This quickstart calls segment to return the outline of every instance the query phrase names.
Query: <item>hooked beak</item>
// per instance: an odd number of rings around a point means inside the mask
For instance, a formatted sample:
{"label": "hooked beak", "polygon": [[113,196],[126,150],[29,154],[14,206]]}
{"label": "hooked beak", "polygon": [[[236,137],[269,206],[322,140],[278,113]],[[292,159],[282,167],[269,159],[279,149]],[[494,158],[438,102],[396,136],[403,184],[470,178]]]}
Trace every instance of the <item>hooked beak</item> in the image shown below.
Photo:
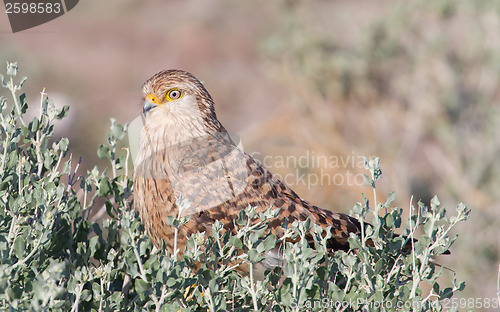
{"label": "hooked beak", "polygon": [[146,98],[143,104],[143,112],[144,116],[152,109],[158,106],[158,102],[157,98],[153,95],[149,94]]}

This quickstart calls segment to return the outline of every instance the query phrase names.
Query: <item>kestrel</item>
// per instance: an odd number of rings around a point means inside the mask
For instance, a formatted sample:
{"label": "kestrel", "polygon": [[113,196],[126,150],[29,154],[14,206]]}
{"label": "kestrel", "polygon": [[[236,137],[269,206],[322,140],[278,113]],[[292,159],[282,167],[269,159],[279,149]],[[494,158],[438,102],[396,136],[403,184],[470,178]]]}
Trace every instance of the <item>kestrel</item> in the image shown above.
{"label": "kestrel", "polygon": [[[282,225],[287,218],[289,222],[310,220],[325,228],[331,227],[332,238],[327,243],[332,250],[349,250],[349,245],[347,240],[351,232],[359,235],[361,226],[357,220],[345,214],[322,209],[301,198],[251,156],[239,149],[217,118],[212,98],[200,81],[191,74],[180,70],[167,70],[158,73],[146,81],[143,87],[144,102],[143,107],[143,127],[140,138],[140,146],[134,167],[134,201],[147,231],[156,246],[161,246],[164,239],[168,249],[173,250],[174,228],[167,225],[167,216],[190,215],[189,221],[179,228],[177,246],[182,251],[190,235],[196,232],[211,232],[213,223],[217,220],[221,221],[226,229],[232,229],[240,211],[251,205],[261,212],[271,208],[280,208],[279,215],[270,221],[269,228],[279,238],[283,233]],[[181,195],[191,201],[190,209],[180,213],[176,201]],[[277,255],[263,261],[265,267],[269,268],[278,265]]]}

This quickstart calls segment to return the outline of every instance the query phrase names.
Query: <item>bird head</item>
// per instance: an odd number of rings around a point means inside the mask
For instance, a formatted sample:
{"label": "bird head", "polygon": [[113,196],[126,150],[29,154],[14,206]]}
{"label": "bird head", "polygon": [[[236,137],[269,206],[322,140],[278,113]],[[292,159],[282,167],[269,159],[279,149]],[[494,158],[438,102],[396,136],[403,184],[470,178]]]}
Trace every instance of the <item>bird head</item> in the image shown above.
{"label": "bird head", "polygon": [[144,98],[143,107],[143,113],[146,124],[156,123],[163,124],[173,122],[181,126],[186,123],[201,123],[210,129],[219,124],[215,114],[214,103],[210,95],[201,82],[191,74],[185,71],[179,70],[166,70],[156,74],[145,82],[143,89],[143,94]]}

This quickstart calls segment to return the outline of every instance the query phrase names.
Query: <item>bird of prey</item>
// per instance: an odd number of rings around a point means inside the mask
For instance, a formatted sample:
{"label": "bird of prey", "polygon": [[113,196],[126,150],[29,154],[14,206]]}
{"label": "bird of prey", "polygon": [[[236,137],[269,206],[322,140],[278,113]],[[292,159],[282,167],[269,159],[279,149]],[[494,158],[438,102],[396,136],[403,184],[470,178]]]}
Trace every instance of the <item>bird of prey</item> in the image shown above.
{"label": "bird of prey", "polygon": [[[332,236],[327,245],[333,250],[349,250],[349,245],[347,240],[351,233],[360,234],[361,225],[356,219],[342,213],[326,210],[313,205],[299,196],[251,156],[239,149],[217,118],[214,107],[214,101],[201,82],[191,74],[180,70],[167,70],[158,73],[146,81],[143,87],[143,119],[144,125],[140,137],[140,147],[134,166],[134,201],[146,230],[156,246],[161,246],[164,239],[168,249],[173,250],[174,228],[167,225],[167,216],[179,216],[179,207],[175,204],[180,195],[190,200],[192,207],[180,213],[184,216],[190,215],[190,220],[179,228],[177,246],[182,251],[190,235],[197,232],[211,232],[213,223],[217,220],[221,221],[226,229],[232,229],[240,211],[250,205],[260,212],[272,208],[280,208],[279,215],[270,221],[268,225],[273,234],[279,237],[283,234],[282,226],[286,218],[290,223],[295,220],[304,221],[308,219],[324,228],[331,227]],[[267,259],[267,269],[277,265],[273,259]]]}

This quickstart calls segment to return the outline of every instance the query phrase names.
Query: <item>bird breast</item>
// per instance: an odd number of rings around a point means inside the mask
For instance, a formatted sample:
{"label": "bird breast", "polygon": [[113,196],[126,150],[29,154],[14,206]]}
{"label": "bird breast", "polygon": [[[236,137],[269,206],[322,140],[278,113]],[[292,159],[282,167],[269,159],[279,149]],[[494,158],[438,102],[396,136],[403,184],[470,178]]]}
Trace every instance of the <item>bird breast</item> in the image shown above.
{"label": "bird breast", "polygon": [[245,190],[248,181],[247,156],[231,140],[227,132],[215,133],[205,132],[201,135],[195,136],[184,136],[182,140],[177,136],[172,137],[166,127],[155,128],[145,127],[141,135],[141,152],[136,161],[135,174],[149,180],[166,180],[171,189],[167,191],[175,196],[171,200],[176,200],[181,196],[191,202],[190,208],[181,212],[182,216],[189,215],[213,208],[237,196]]}

